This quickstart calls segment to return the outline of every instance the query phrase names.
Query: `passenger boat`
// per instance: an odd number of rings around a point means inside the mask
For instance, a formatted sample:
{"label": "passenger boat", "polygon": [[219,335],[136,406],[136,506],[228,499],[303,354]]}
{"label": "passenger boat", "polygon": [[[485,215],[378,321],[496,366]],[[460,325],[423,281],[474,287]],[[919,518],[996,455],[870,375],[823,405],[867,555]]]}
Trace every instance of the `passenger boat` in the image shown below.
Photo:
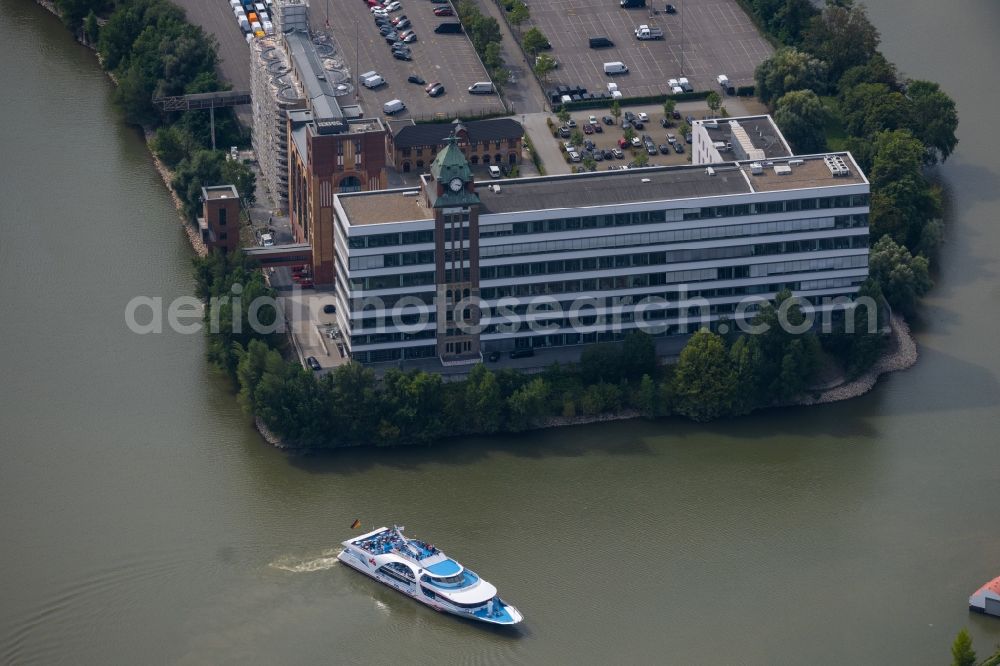
{"label": "passenger boat", "polygon": [[1000,617],[1000,577],[998,577],[980,587],[969,599],[969,606],[971,610],[991,615]]}
{"label": "passenger boat", "polygon": [[417,539],[404,537],[401,525],[390,529],[383,527],[355,538],[342,542],[343,549],[337,557],[341,562],[437,610],[474,620],[495,625],[516,625],[524,618],[517,609],[500,599],[494,586],[435,547]]}

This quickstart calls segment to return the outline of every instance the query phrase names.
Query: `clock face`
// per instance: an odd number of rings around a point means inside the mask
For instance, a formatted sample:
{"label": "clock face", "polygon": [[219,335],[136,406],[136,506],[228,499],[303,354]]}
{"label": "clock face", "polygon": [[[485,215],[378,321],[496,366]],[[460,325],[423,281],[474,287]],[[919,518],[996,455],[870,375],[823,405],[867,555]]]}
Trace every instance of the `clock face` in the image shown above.
{"label": "clock face", "polygon": [[464,185],[463,181],[457,177],[451,180],[449,184],[451,190],[456,193],[462,189]]}

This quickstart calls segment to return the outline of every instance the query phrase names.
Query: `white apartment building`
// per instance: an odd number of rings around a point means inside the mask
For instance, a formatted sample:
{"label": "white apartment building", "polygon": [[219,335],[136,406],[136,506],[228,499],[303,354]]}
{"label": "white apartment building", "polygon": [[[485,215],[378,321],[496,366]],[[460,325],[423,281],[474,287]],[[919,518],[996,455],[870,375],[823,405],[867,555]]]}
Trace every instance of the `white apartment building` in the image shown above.
{"label": "white apartment building", "polygon": [[[464,157],[453,142],[441,150],[419,188],[334,195],[334,228],[337,311],[347,350],[356,361],[371,363],[437,357],[446,365],[480,361],[484,352],[584,344],[619,339],[637,327],[657,336],[688,332],[713,320],[741,318],[747,301],[769,299],[786,287],[821,309],[835,307],[828,299],[853,296],[868,276],[869,184],[849,153],[794,157],[769,116],[726,120],[713,127],[694,126],[695,164],[475,183]],[[706,143],[710,163],[699,163],[698,152]]]}

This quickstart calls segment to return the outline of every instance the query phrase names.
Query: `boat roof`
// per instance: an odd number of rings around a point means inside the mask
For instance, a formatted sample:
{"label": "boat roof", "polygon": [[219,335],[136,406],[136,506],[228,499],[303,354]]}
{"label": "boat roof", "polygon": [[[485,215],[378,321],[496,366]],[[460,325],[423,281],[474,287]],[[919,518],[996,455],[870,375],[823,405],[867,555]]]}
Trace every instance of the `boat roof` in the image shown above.
{"label": "boat roof", "polygon": [[982,593],[991,592],[993,596],[1000,597],[1000,575],[998,577],[988,582],[981,587],[976,593]]}
{"label": "boat roof", "polygon": [[449,558],[443,560],[425,567],[426,571],[436,577],[446,577],[456,575],[462,571],[463,567],[455,561]]}

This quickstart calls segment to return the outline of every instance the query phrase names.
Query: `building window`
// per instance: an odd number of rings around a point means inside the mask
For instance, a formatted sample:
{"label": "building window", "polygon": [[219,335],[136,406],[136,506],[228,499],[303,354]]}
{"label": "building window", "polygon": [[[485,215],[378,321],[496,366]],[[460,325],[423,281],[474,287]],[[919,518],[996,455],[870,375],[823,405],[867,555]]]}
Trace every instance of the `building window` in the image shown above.
{"label": "building window", "polygon": [[401,151],[401,155],[404,157],[409,157],[411,154],[411,148],[407,147],[408,148],[403,148]]}
{"label": "building window", "polygon": [[338,191],[341,193],[356,192],[361,190],[361,180],[355,176],[348,176],[342,179],[341,179],[338,185]]}
{"label": "building window", "polygon": [[423,149],[422,147],[418,147],[416,150],[416,156],[420,157],[421,156],[423,155]]}
{"label": "building window", "polygon": [[227,211],[224,207],[218,210],[218,222],[219,226],[226,226],[227,220]]}
{"label": "building window", "polygon": [[228,234],[227,236],[227,232],[222,232],[219,234],[219,238],[222,242],[223,241],[227,240]]}

